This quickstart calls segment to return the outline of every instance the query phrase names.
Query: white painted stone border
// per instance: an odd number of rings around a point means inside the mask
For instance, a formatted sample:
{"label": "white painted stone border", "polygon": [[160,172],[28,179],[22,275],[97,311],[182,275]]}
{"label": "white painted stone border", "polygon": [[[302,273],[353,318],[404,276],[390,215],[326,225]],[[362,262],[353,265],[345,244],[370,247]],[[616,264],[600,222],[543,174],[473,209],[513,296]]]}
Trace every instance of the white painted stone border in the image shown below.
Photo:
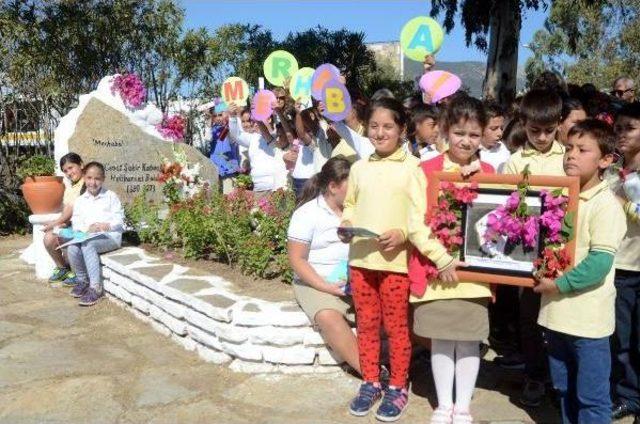
{"label": "white painted stone border", "polygon": [[[315,373],[338,372],[342,361],[331,352],[295,301],[273,302],[246,296],[234,292],[232,283],[218,276],[198,273],[192,274],[189,268],[163,261],[146,253],[142,248],[129,247],[102,256],[104,287],[108,297],[120,306],[130,311],[138,318],[152,325],[154,329],[173,340],[188,350],[197,352],[202,359],[218,364],[228,364],[233,371],[252,373]],[[160,265],[171,270],[158,279],[145,274],[145,269],[152,269]]]}

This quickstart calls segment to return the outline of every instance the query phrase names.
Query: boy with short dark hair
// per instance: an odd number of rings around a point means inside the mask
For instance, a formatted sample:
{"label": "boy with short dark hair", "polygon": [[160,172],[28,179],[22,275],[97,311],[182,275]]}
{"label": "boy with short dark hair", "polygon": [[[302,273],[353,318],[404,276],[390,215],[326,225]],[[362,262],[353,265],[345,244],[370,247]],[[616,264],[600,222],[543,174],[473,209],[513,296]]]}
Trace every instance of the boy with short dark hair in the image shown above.
{"label": "boy with short dark hair", "polygon": [[611,361],[609,338],[615,327],[615,315],[614,258],[627,229],[624,212],[603,177],[604,171],[612,164],[615,140],[611,127],[605,123],[592,118],[576,124],[569,132],[564,159],[564,168],[568,176],[580,177],[580,196],[576,229],[576,267],[555,279],[537,277],[537,284],[533,291],[543,294],[538,323],[547,329],[545,335],[547,341],[550,372],[553,385],[560,397],[563,423],[611,423],[610,377]]}
{"label": "boy with short dark hair", "polygon": [[414,140],[410,140],[414,148],[415,155],[419,157],[421,161],[425,161],[437,156],[442,153],[442,147],[439,143],[439,123],[440,111],[436,106],[430,105],[418,105],[411,110],[409,126],[409,133],[413,135]]}
{"label": "boy with short dark hair", "polygon": [[[622,155],[617,167],[610,169],[607,176],[611,188],[624,206],[628,231],[616,256],[615,266],[616,308],[616,329],[614,337],[614,368],[621,371],[619,376],[614,373],[614,398],[616,402],[612,412],[612,418],[617,419],[632,414],[636,414],[636,422],[640,422],[640,170],[640,105],[635,103],[626,105],[620,110],[615,125],[618,152]],[[607,224],[612,220],[608,219]]]}
{"label": "boy with short dark hair", "polygon": [[[562,100],[556,92],[545,89],[532,89],[524,96],[520,105],[520,118],[527,136],[527,142],[512,155],[504,166],[503,174],[521,174],[527,167],[531,175],[564,176],[563,159],[566,148],[555,139],[561,118]],[[540,296],[530,288],[524,288],[520,296],[519,313],[520,341],[524,362],[526,377],[522,393],[519,400],[524,406],[535,407],[540,405],[545,394],[546,361],[541,327],[536,323],[540,307]]]}
{"label": "boy with short dark hair", "polygon": [[511,154],[505,145],[502,141],[503,133],[503,129],[505,121],[505,114],[503,108],[498,104],[492,101],[485,101],[484,106],[488,121],[487,125],[484,130],[479,153],[481,160],[492,165],[496,172],[501,173],[504,166]]}

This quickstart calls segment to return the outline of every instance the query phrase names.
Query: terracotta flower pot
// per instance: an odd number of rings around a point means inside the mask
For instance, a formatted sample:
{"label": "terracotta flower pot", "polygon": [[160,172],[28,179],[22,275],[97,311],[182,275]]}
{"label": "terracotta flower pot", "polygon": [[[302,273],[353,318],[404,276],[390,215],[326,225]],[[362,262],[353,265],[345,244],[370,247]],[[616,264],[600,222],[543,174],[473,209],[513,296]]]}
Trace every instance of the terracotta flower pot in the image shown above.
{"label": "terracotta flower pot", "polygon": [[63,182],[63,178],[58,176],[39,176],[35,177],[25,177],[24,184],[20,186],[24,197],[33,214],[45,214],[59,212],[62,206],[62,201],[65,188]]}

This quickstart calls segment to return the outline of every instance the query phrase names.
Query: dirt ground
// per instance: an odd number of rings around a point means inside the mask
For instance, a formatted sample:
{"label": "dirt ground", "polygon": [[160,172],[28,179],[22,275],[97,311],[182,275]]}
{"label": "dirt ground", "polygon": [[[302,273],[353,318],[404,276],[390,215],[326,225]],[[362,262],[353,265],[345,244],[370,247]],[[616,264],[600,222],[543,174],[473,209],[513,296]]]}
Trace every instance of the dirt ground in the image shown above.
{"label": "dirt ground", "polygon": [[[19,260],[19,249],[26,247],[29,242],[25,237],[0,238],[0,424],[50,423],[249,423],[253,424],[270,423],[322,424],[337,423],[375,423],[374,417],[354,418],[348,414],[346,407],[360,382],[344,372],[327,375],[251,375],[234,373],[225,367],[206,363],[159,334],[125,310],[106,300],[91,308],[79,308],[64,288],[51,288],[47,283],[35,280],[32,268]],[[526,422],[558,423],[558,414],[549,401],[536,410],[524,410],[513,401],[523,378],[519,373],[500,370],[485,359],[471,408],[477,422],[521,423]],[[424,360],[415,360],[411,372],[410,405],[400,423],[426,423],[436,399],[429,369]]]}

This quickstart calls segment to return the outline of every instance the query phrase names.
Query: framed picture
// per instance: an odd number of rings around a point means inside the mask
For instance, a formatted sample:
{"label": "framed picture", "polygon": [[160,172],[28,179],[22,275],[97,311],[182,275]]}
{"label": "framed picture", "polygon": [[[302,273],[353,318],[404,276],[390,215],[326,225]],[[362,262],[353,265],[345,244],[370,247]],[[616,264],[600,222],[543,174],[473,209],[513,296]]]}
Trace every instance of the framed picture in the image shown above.
{"label": "framed picture", "polygon": [[[451,183],[457,187],[473,187],[473,199],[459,207],[459,230],[462,240],[457,251],[460,260],[466,263],[467,267],[458,269],[457,273],[461,281],[467,281],[504,284],[532,287],[534,282],[535,261],[543,256],[549,237],[540,217],[555,204],[546,204],[545,199],[552,199],[550,193],[554,193],[563,199],[563,227],[575,228],[579,195],[579,180],[573,177],[532,176],[512,175],[478,174],[466,179],[456,173],[436,172],[428,175],[428,216],[451,212],[438,207],[444,196],[443,187],[450,187]],[[491,232],[493,228],[500,226],[499,220],[507,220],[505,209],[509,201],[514,202],[516,195],[519,200],[519,206],[523,216],[531,218],[527,225],[528,236],[526,242],[511,240],[507,234]],[[568,269],[575,264],[575,236],[562,243],[562,249],[568,256]]]}

